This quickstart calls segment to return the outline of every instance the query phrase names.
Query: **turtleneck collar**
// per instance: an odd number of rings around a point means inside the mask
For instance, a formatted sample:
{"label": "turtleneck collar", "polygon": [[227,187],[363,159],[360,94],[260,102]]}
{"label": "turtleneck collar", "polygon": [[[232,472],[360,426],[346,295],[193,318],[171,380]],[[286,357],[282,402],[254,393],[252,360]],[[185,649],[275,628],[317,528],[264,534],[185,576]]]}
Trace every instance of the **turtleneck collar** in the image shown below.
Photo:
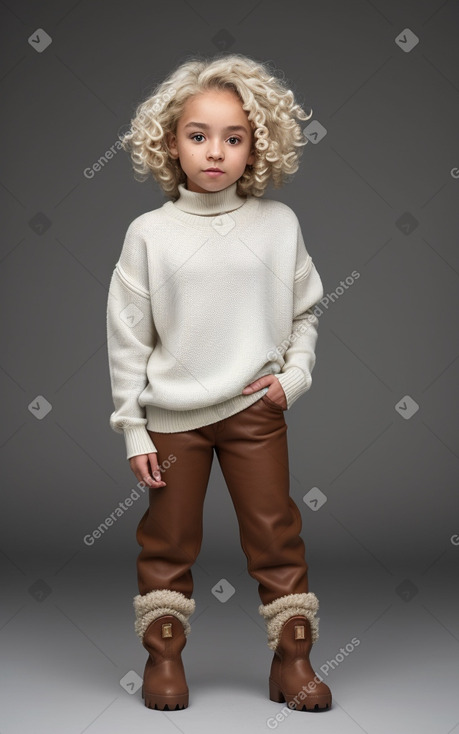
{"label": "turtleneck collar", "polygon": [[204,216],[209,216],[221,214],[237,209],[247,202],[247,197],[240,197],[237,193],[237,181],[221,191],[215,192],[198,193],[187,189],[183,183],[179,184],[178,187],[180,196],[173,204],[173,206],[187,213]]}

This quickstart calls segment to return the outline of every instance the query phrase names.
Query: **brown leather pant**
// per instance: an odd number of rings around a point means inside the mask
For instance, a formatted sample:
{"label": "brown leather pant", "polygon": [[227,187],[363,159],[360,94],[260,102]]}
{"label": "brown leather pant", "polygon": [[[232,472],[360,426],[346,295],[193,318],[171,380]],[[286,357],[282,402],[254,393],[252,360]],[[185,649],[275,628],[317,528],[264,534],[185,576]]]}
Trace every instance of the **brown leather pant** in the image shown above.
{"label": "brown leather pant", "polygon": [[[259,582],[259,596],[264,605],[284,595],[308,592],[307,565],[305,558],[305,545],[300,535],[302,520],[299,509],[289,494],[289,474],[287,430],[283,409],[264,394],[260,399],[245,409],[227,418],[203,427],[183,432],[167,433],[149,432],[158,451],[158,464],[169,467],[161,475],[167,486],[149,490],[149,507],[141,519],[137,529],[137,541],[142,548],[137,560],[139,593],[143,595],[158,588],[179,591],[190,599],[194,589],[191,568],[200,551],[203,532],[203,506],[212,464],[214,448],[235,509],[239,525],[241,546],[248,560],[248,573]],[[168,465],[171,455],[177,459]]]}

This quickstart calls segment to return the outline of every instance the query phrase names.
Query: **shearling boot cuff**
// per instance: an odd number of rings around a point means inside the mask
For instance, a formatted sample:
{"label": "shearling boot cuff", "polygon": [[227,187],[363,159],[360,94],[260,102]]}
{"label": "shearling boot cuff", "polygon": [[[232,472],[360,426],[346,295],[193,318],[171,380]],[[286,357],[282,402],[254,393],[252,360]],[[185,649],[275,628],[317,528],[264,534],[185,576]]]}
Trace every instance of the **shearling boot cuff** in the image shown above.
{"label": "shearling boot cuff", "polygon": [[190,615],[194,613],[195,609],[195,600],[187,598],[183,593],[172,590],[166,589],[160,589],[151,591],[144,595],[136,595],[133,602],[136,616],[135,627],[135,631],[142,641],[146,630],[150,623],[159,617],[169,614],[175,615],[183,624],[185,637],[190,633],[191,629],[188,619]]}
{"label": "shearling boot cuff", "polygon": [[314,616],[319,607],[319,603],[317,598],[313,592],[285,595],[266,605],[261,604],[258,610],[266,622],[268,637],[268,647],[275,651],[278,644],[281,630],[284,623],[291,617],[297,615],[302,615],[306,617],[310,623],[312,640],[313,643],[317,641],[319,634],[319,619]]}

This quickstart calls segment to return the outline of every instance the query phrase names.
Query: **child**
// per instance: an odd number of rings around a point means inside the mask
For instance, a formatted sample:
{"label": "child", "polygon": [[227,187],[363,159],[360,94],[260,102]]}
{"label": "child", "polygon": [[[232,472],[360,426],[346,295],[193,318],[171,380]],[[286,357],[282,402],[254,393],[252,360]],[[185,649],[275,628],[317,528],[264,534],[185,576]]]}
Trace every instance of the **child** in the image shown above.
{"label": "child", "polygon": [[122,251],[111,278],[107,310],[108,354],[114,407],[109,426],[124,435],[130,467],[138,480],[149,485],[149,506],[138,525],[137,540],[142,549],[137,562],[139,593],[134,599],[136,632],[149,653],[141,691],[147,707],[172,710],[188,707],[189,693],[181,656],[190,628],[189,617],[195,610],[191,568],[201,548],[203,505],[215,449],[236,513],[249,574],[259,582],[260,613],[266,622],[269,647],[274,651],[269,680],[270,699],[304,711],[331,708],[331,692],[308,662],[311,645],[318,638],[317,597],[309,590],[300,511],[290,496],[286,421],[283,413],[311,386],[318,321],[312,310],[324,294],[321,280],[304,243],[298,218],[286,204],[261,197],[271,179],[276,189],[297,170],[301,147],[307,143],[296,120],[308,119],[291,92],[262,64],[238,53],[203,61],[194,58],[179,66],[138,108],[122,147],[130,151],[135,172],[142,180],[152,174],[170,200],[160,207],[136,217],[127,230]]}

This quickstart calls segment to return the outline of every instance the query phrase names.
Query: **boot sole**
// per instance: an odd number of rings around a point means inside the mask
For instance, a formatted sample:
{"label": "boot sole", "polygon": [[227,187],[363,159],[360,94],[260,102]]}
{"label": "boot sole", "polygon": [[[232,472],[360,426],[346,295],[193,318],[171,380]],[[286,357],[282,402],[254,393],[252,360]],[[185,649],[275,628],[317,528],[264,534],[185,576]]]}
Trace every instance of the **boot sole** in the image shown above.
{"label": "boot sole", "polygon": [[162,710],[167,710],[171,711],[176,710],[182,710],[188,707],[189,701],[189,693],[178,694],[176,695],[166,695],[153,693],[144,691],[144,687],[142,685],[142,697],[144,700],[145,706],[151,709]]}
{"label": "boot sole", "polygon": [[294,701],[296,695],[284,693],[276,682],[270,678],[269,681],[269,697],[271,701],[278,703],[282,703],[286,702],[291,709],[301,711],[315,711],[328,710],[331,708],[332,700],[332,695],[309,696],[298,704]]}

